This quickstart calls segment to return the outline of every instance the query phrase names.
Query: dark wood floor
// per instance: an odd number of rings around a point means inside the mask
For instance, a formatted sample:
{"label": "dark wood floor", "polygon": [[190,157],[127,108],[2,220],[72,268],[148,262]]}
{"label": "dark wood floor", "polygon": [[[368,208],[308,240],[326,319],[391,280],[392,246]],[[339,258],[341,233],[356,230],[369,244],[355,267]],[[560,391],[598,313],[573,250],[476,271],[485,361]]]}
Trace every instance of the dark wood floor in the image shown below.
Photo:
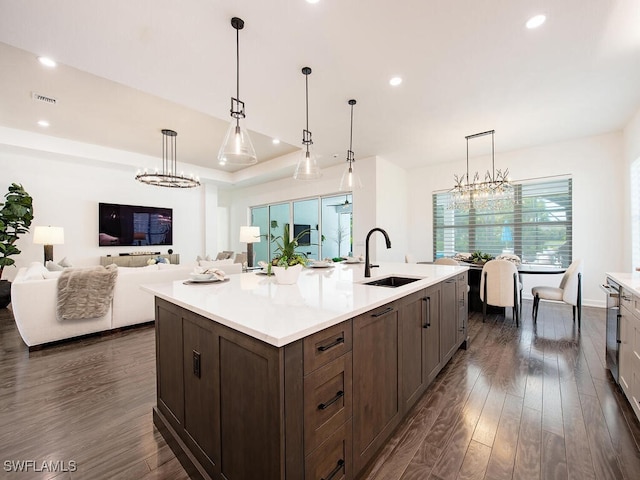
{"label": "dark wood floor", "polygon": [[[365,479],[568,479],[640,479],[640,426],[604,367],[604,310],[584,308],[582,333],[574,331],[569,307],[542,303],[536,329],[530,320],[531,304],[525,301],[523,326],[516,328],[510,318],[492,315],[484,325],[477,314],[470,319],[470,349],[458,352],[368,469]],[[0,311],[0,479],[184,479],[188,477],[152,423],[151,409],[155,402],[154,334],[151,326],[102,337],[94,337],[29,353],[19,337],[10,311]],[[75,461],[78,470],[64,473],[5,472],[6,461],[32,460],[40,467],[44,461]]]}

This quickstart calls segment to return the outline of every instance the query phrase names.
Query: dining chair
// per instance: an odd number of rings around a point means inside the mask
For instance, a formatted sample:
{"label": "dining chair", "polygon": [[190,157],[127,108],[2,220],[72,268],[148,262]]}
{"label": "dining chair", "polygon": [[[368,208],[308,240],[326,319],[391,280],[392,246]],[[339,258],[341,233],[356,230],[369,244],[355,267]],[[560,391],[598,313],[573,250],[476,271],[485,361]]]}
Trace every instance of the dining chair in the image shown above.
{"label": "dining chair", "polygon": [[578,319],[578,327],[580,330],[581,324],[581,309],[582,295],[581,288],[583,265],[583,261],[579,259],[572,262],[564,274],[558,287],[538,286],[532,288],[533,302],[533,308],[532,312],[534,321],[536,323],[540,300],[546,300],[562,302],[572,305],[574,323],[576,319],[576,310]]}
{"label": "dining chair", "polygon": [[446,257],[440,257],[442,258],[437,258],[434,262],[434,264],[449,265],[459,265],[459,262],[452,258]]}
{"label": "dining chair", "polygon": [[516,326],[519,326],[519,318],[521,309],[522,289],[522,284],[519,279],[517,268],[513,262],[506,260],[489,260],[483,267],[481,275],[480,288],[480,297],[483,303],[483,323],[486,319],[486,313],[487,305],[502,307],[512,307],[513,316],[516,322]]}
{"label": "dining chair", "polygon": [[417,263],[417,262],[413,254],[409,253],[408,253],[406,254],[405,255],[405,263],[409,264],[413,263]]}

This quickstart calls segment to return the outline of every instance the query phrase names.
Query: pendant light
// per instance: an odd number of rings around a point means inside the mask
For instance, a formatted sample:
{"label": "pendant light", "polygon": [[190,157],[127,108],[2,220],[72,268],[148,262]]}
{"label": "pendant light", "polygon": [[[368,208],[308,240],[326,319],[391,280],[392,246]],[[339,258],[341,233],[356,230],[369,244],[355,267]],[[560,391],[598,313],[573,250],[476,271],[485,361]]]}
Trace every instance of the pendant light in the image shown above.
{"label": "pendant light", "polygon": [[313,144],[311,131],[309,131],[308,98],[308,77],[312,71],[310,67],[304,67],[301,72],[305,75],[306,95],[306,129],[303,130],[303,138],[302,143],[305,147],[298,161],[294,175],[294,179],[299,180],[314,180],[321,177],[321,173],[317,163],[316,157],[310,147]]}
{"label": "pendant light", "polygon": [[350,136],[350,142],[346,160],[348,165],[342,176],[340,184],[340,191],[350,191],[362,188],[362,184],[358,176],[353,170],[353,164],[355,161],[355,157],[352,148],[353,126],[353,106],[357,103],[355,99],[352,99],[347,102],[351,107]]}
{"label": "pendant light", "polygon": [[244,25],[244,21],[234,16],[231,20],[231,24],[236,31],[236,45],[237,49],[236,62],[236,97],[231,97],[231,108],[230,112],[232,119],[224,140],[218,154],[218,160],[221,165],[231,164],[232,165],[251,165],[257,163],[257,157],[248,132],[241,122],[245,118],[244,103],[240,100],[239,91],[239,30],[243,29]]}
{"label": "pendant light", "polygon": [[187,176],[183,173],[177,174],[177,152],[176,143],[177,131],[166,129],[160,130],[163,136],[162,153],[163,162],[161,173],[157,168],[154,173],[149,173],[145,168],[144,172],[137,171],[135,179],[143,183],[156,186],[175,188],[191,188],[200,186],[199,178],[193,175]]}

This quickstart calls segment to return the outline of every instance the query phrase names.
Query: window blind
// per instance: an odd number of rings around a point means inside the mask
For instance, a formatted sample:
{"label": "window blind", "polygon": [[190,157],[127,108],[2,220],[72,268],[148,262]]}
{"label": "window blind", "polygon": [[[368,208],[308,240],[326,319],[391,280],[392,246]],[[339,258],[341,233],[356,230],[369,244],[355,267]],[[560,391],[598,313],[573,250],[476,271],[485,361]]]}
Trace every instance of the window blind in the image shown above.
{"label": "window blind", "polygon": [[471,203],[468,209],[451,207],[451,194],[447,192],[433,194],[433,234],[434,258],[453,256],[458,253],[471,253],[477,250],[495,256],[501,253],[512,253],[519,256],[523,262],[568,267],[572,258],[572,180],[568,178],[532,181],[515,184],[513,197],[508,199],[486,200],[478,204]]}

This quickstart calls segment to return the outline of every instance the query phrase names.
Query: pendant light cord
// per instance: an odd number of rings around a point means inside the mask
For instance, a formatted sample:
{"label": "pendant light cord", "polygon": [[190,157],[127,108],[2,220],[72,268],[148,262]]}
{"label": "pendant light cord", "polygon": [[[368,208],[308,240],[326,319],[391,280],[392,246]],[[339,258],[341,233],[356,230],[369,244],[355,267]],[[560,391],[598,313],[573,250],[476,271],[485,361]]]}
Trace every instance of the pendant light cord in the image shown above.
{"label": "pendant light cord", "polygon": [[306,91],[305,96],[306,94],[306,130],[309,131],[309,112],[308,93],[308,75],[305,75],[305,79]]}
{"label": "pendant light cord", "polygon": [[237,51],[236,60],[237,60],[236,64],[237,66],[236,70],[237,76],[236,75],[237,81],[237,97],[235,97],[239,100],[240,99],[239,92],[239,29],[236,29],[236,33],[237,37],[236,41]]}
{"label": "pendant light cord", "polygon": [[350,145],[349,150],[352,151],[352,143],[353,125],[353,103],[351,106],[351,114],[350,123],[351,121],[350,130]]}

